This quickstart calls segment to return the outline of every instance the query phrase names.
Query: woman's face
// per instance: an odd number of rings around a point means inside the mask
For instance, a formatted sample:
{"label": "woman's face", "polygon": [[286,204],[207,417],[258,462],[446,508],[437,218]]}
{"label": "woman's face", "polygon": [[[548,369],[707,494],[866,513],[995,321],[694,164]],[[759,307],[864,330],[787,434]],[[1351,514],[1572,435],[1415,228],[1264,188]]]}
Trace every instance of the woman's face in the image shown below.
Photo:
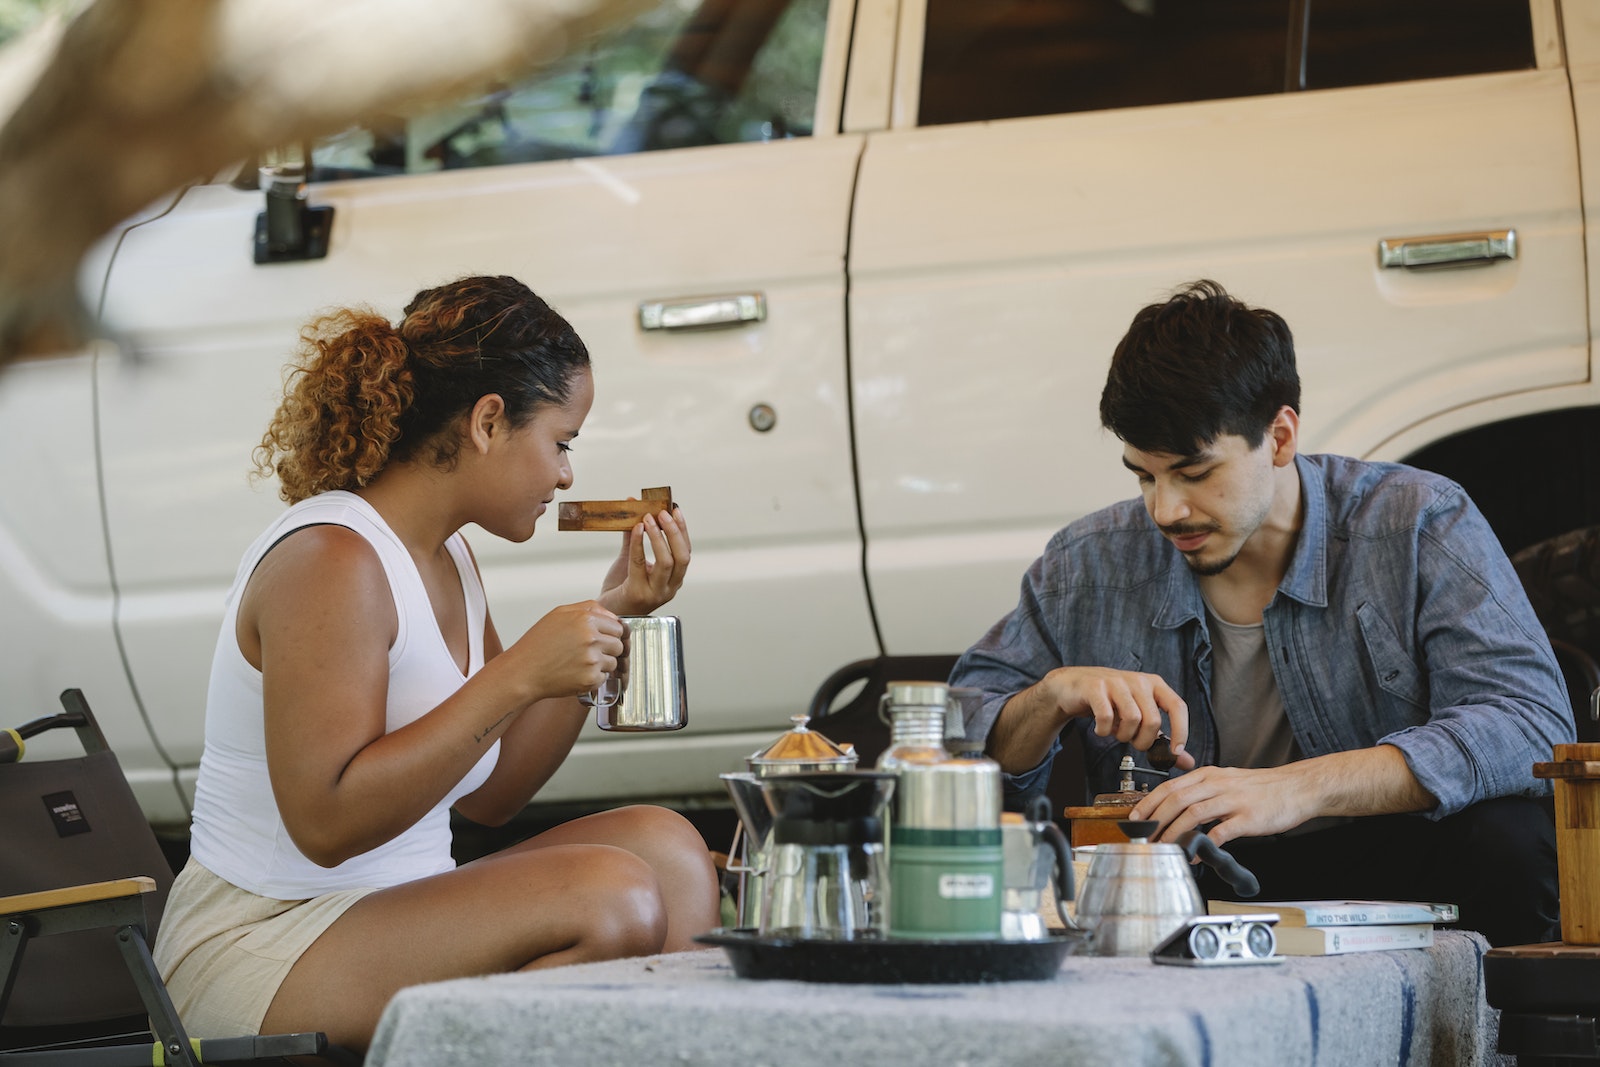
{"label": "woman's face", "polygon": [[537,519],[546,511],[557,491],[569,488],[574,483],[569,451],[591,407],[594,394],[592,374],[585,368],[573,376],[568,400],[563,405],[543,405],[526,424],[509,432],[495,456],[494,512],[478,522],[490,532],[518,543],[532,536]]}

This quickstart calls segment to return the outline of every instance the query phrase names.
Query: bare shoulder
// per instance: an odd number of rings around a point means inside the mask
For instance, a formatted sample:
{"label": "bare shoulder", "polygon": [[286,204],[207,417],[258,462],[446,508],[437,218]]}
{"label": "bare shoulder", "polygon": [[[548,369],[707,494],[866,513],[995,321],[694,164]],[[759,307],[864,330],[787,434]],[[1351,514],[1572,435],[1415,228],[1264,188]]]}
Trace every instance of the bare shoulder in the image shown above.
{"label": "bare shoulder", "polygon": [[366,640],[381,640],[387,647],[397,634],[398,622],[389,582],[382,563],[372,545],[358,533],[344,526],[328,524],[304,527],[285,536],[266,553],[247,582],[239,609],[239,634],[241,649],[259,667],[258,654],[261,629],[284,625],[302,625],[319,616],[337,618],[349,636],[364,635]]}

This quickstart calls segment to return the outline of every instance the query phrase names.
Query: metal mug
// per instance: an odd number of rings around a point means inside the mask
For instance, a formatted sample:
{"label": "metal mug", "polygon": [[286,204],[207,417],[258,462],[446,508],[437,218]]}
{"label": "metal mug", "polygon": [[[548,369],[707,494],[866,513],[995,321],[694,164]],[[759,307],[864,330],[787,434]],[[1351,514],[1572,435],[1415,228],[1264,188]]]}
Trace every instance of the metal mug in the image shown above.
{"label": "metal mug", "polygon": [[683,728],[687,722],[686,684],[680,619],[672,616],[625,616],[624,650],[616,669],[606,677],[598,688],[579,696],[581,702],[595,708],[597,726],[602,730],[623,732],[670,731]]}

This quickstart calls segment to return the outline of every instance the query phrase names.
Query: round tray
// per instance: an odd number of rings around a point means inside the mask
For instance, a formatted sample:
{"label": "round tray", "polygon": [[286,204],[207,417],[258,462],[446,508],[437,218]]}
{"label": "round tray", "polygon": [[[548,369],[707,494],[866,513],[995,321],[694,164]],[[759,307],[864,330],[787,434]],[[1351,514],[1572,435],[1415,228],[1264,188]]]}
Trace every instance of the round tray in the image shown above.
{"label": "round tray", "polygon": [[696,942],[723,947],[738,977],[841,983],[959,983],[1050,980],[1057,972],[1063,959],[1086,940],[1082,934],[1056,935],[1037,941],[868,939],[847,941],[805,940],[761,936],[752,929],[717,929],[695,938]]}

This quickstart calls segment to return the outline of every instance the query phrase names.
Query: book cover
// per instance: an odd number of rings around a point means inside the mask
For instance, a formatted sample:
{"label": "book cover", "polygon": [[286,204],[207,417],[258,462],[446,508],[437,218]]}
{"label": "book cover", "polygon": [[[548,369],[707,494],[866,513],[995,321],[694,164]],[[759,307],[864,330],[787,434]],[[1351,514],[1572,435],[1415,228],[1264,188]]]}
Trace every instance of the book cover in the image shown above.
{"label": "book cover", "polygon": [[1375,900],[1256,901],[1247,902],[1212,900],[1208,906],[1209,913],[1217,915],[1278,913],[1280,926],[1359,926],[1456,922],[1460,911],[1455,904],[1422,902]]}
{"label": "book cover", "polygon": [[1427,923],[1396,925],[1319,927],[1315,926],[1279,927],[1275,929],[1278,954],[1302,956],[1339,954],[1412,948],[1426,948],[1434,943],[1434,927]]}

